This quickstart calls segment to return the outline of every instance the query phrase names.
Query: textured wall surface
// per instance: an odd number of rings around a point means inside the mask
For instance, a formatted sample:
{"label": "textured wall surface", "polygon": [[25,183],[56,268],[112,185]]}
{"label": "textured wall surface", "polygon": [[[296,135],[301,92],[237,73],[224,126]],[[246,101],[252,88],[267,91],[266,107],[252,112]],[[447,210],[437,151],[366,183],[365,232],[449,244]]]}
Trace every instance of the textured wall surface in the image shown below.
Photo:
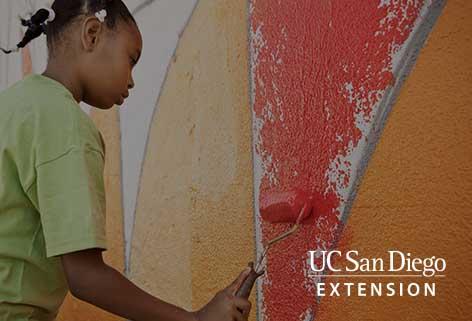
{"label": "textured wall surface", "polygon": [[[310,271],[307,250],[329,250],[336,246],[336,239],[345,224],[356,188],[389,110],[408,70],[441,8],[442,1],[367,1],[363,2],[341,1],[317,1],[277,2],[266,0],[252,0],[250,4],[251,68],[254,133],[256,203],[271,193],[301,189],[314,197],[314,214],[290,240],[279,243],[268,252],[266,273],[259,287],[259,316],[261,320],[311,320],[317,312],[314,282],[320,281],[306,274]],[[258,252],[262,253],[262,245],[288,228],[288,224],[275,224],[262,221],[257,214],[256,228]]]}
{"label": "textured wall surface", "polygon": [[125,2],[137,21],[142,34],[143,42],[143,49],[139,64],[134,68],[133,75],[136,86],[131,92],[129,97],[120,109],[120,121],[122,152],[123,200],[126,255],[126,271],[129,276],[130,252],[137,198],[142,170],[142,166],[145,155],[145,148],[154,110],[168,71],[172,57],[176,49],[179,38],[188,21],[197,0],[176,1],[172,0],[126,0]]}
{"label": "textured wall surface", "polygon": [[[189,309],[199,308],[233,279],[269,238],[286,229],[289,225],[261,222],[257,209],[261,198],[275,191],[303,188],[315,196],[315,214],[296,236],[274,246],[267,259],[267,272],[252,295],[253,309],[250,320],[270,321],[315,320],[469,320],[472,309],[470,272],[472,243],[468,214],[472,197],[471,111],[472,55],[472,1],[450,0],[441,12],[444,1],[428,0],[331,1],[220,0],[158,1],[126,0],[144,33],[144,56],[135,71],[136,88],[121,110],[99,111],[84,106],[104,136],[106,144],[107,233],[109,248],[104,259],[119,271],[124,271],[137,285],[160,298]],[[382,257],[392,247],[424,256],[439,255],[448,261],[447,277],[438,281],[438,298],[396,298],[315,297],[312,277],[307,278],[306,250],[333,248],[344,250],[356,249],[367,257]],[[0,55],[0,90],[31,72],[42,72],[46,57],[44,41],[38,39],[19,55]],[[10,43],[20,37],[22,31],[13,17],[31,7],[39,7],[50,0],[0,1],[0,41]],[[121,320],[117,317],[68,296],[57,320]],[[364,170],[381,132],[382,136],[363,177]],[[433,31],[423,50],[421,45],[434,24]],[[419,58],[410,76],[404,81],[418,54]],[[397,99],[384,129],[385,120],[398,94]]]}
{"label": "textured wall surface", "polygon": [[472,1],[448,1],[400,94],[367,170],[340,242],[340,249],[358,249],[365,257],[385,257],[387,249],[394,248],[413,253],[419,257],[444,257],[447,262],[446,278],[436,279],[437,297],[330,298],[326,297],[322,299],[316,320],[422,320],[469,320],[472,313],[472,301],[467,299],[472,296],[471,252],[472,248],[470,213],[472,194],[472,150],[470,146],[472,139],[472,94],[471,90],[472,76]]}
{"label": "textured wall surface", "polygon": [[248,65],[247,28],[247,5],[245,1],[199,1],[181,39],[168,73],[152,122],[140,185],[131,252],[131,278],[153,294],[187,308],[198,308],[235,277],[253,257],[251,126],[248,92]]}

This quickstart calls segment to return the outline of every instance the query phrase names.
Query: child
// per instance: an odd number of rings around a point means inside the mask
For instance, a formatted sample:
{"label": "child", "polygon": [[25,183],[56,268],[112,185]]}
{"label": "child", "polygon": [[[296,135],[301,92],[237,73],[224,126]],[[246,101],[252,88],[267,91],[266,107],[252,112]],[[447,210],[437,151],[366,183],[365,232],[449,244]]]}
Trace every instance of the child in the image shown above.
{"label": "child", "polygon": [[82,101],[101,109],[109,109],[115,104],[121,105],[133,87],[132,70],[139,60],[142,44],[140,32],[134,19],[121,0],[56,0],[50,9],[41,9],[30,19],[22,22],[28,29],[22,42],[15,48],[3,52],[15,51],[43,33],[47,35],[49,55],[47,68],[42,75],[30,75],[0,94],[0,321],[15,321],[26,320],[45,321],[54,320],[68,289],[76,297],[122,317],[134,320],[175,321],[246,321],[250,311],[250,302],[234,295],[249,271],[245,270],[228,287],[218,292],[210,302],[198,311],[190,312],[154,297],[140,289],[120,273],[103,262],[101,251],[106,249],[105,226],[105,201],[103,175],[105,146],[100,133],[78,104]]}

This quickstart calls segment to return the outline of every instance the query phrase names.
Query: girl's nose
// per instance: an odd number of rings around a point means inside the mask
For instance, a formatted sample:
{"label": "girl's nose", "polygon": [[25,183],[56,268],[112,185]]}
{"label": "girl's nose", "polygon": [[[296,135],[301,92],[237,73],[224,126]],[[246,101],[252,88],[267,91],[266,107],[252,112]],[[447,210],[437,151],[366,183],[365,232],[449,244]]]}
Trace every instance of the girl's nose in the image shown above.
{"label": "girl's nose", "polygon": [[128,85],[128,89],[130,89],[134,88],[135,83],[134,82],[133,77],[130,77],[130,81]]}

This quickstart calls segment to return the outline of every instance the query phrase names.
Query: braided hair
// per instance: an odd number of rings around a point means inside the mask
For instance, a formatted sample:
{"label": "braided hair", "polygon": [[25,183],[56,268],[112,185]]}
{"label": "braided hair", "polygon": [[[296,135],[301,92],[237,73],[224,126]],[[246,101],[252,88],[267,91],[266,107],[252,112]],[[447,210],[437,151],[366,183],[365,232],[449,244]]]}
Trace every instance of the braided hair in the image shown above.
{"label": "braided hair", "polygon": [[6,49],[0,48],[6,54],[17,51],[21,48],[23,48],[31,41],[44,33],[47,37],[47,43],[49,51],[52,52],[57,42],[59,42],[65,30],[76,21],[78,17],[92,15],[102,10],[106,10],[107,13],[105,21],[108,28],[114,30],[119,20],[136,25],[136,21],[122,0],[55,0],[50,9],[42,8],[37,11],[29,20],[21,19],[21,24],[28,28],[23,38],[13,49]]}

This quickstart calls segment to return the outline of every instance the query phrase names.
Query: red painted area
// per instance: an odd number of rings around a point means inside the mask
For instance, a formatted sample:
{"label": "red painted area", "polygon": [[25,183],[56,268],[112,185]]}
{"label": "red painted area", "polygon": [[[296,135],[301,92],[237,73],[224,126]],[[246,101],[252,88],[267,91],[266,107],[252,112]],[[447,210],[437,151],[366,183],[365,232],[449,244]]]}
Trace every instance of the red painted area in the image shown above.
{"label": "red painted area", "polygon": [[[314,196],[312,224],[304,224],[296,235],[274,246],[267,256],[267,273],[263,282],[263,320],[278,321],[304,320],[306,311],[316,312],[316,302],[311,278],[306,277],[308,250],[331,248],[342,225],[338,218],[338,207],[344,200],[340,197],[339,188],[346,188],[349,183],[351,165],[354,169],[359,164],[336,164],[336,177],[330,180],[327,175],[336,156],[347,156],[349,146],[355,149],[363,135],[356,125],[356,117],[360,116],[370,127],[373,109],[386,89],[394,80],[392,73],[392,56],[408,37],[423,5],[423,1],[383,1],[389,3],[379,7],[380,1],[355,1],[305,0],[293,1],[251,0],[250,17],[255,121],[258,129],[256,140],[256,152],[262,161],[263,173],[259,187],[261,203],[269,193],[301,189]],[[275,224],[261,220],[262,243],[267,241],[287,229],[287,224]]]}

